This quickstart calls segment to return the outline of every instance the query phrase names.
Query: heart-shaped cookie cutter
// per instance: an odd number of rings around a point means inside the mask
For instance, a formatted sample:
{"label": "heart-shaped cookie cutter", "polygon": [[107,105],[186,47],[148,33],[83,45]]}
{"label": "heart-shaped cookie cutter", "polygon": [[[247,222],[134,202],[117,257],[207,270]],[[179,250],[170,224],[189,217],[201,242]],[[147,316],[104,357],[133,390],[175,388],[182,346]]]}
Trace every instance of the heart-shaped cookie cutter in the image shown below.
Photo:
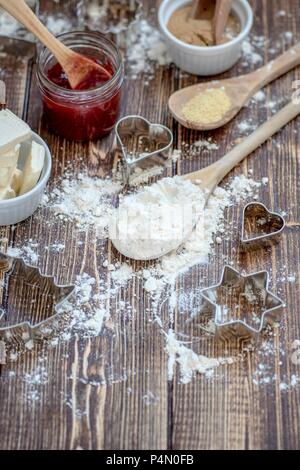
{"label": "heart-shaped cookie cutter", "polygon": [[173,135],[169,128],[163,125],[151,123],[143,117],[136,115],[131,115],[124,117],[118,121],[115,127],[116,141],[115,149],[118,153],[122,164],[122,176],[124,185],[130,184],[130,178],[135,168],[138,167],[143,171],[147,170],[156,166],[166,167],[170,162],[170,158],[172,150],[173,140]]}
{"label": "heart-shaped cookie cutter", "polygon": [[[285,227],[286,223],[283,217],[278,213],[270,211],[264,204],[257,202],[251,202],[244,207],[242,219],[241,249],[266,247],[277,243]],[[256,231],[251,236],[247,236],[247,224],[250,224],[252,228],[255,224]]]}

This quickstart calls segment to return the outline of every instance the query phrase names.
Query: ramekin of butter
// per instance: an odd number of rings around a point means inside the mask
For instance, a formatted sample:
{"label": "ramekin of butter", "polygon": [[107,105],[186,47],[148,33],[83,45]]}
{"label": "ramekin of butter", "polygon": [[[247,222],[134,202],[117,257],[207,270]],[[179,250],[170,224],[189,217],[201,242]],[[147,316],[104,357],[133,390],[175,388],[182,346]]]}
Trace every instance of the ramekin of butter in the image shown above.
{"label": "ramekin of butter", "polygon": [[158,16],[160,28],[165,38],[171,58],[176,65],[183,70],[189,73],[203,76],[219,74],[229,69],[239,60],[242,50],[242,45],[249,34],[253,24],[253,12],[247,0],[234,0],[232,7],[232,12],[238,21],[240,31],[237,36],[222,44],[214,46],[202,46],[189,44],[179,39],[172,34],[168,27],[170,19],[175,12],[182,8],[187,7],[191,4],[191,0],[163,0],[159,10]]}
{"label": "ramekin of butter", "polygon": [[50,176],[52,163],[49,149],[44,141],[37,134],[33,133],[28,125],[6,108],[0,112],[0,226],[11,225],[21,222],[31,216],[37,208],[40,202],[45,188]]}

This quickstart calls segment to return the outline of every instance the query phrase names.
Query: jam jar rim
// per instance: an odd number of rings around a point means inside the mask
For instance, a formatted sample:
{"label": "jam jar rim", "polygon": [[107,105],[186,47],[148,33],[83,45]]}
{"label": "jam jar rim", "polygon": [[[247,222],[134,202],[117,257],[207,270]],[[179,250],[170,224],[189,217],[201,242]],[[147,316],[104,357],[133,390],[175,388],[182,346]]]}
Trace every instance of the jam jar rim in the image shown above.
{"label": "jam jar rim", "polygon": [[[45,73],[42,61],[48,53],[49,56],[54,56],[51,51],[45,47],[43,47],[37,58],[37,73],[39,85],[42,87],[44,92],[46,91],[53,95],[70,100],[74,99],[79,100],[80,103],[92,101],[96,99],[106,100],[111,96],[113,96],[122,85],[124,78],[123,74],[124,66],[122,55],[117,45],[104,34],[97,31],[74,30],[72,31],[65,32],[55,36],[60,40],[68,36],[75,35],[84,35],[104,40],[109,46],[113,48],[117,58],[118,66],[112,78],[100,86],[91,89],[83,90],[70,90],[59,86],[51,81]],[[99,96],[99,92],[101,92],[101,96]],[[88,49],[88,44],[86,46]]]}

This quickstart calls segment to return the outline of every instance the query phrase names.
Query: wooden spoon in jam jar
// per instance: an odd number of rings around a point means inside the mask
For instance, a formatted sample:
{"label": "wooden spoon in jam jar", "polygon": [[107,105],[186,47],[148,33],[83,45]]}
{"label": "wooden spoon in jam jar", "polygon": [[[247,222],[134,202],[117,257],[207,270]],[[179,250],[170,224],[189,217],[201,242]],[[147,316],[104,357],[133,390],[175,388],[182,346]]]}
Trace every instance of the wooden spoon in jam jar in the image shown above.
{"label": "wooden spoon in jam jar", "polygon": [[63,44],[55,37],[47,29],[39,20],[24,0],[0,0],[0,6],[27,28],[32,33],[51,51],[63,69],[67,76],[69,82],[72,89],[79,89],[81,84],[92,82],[95,75],[101,75],[107,77],[107,81],[112,78],[111,73],[99,64],[88,58],[72,50]]}

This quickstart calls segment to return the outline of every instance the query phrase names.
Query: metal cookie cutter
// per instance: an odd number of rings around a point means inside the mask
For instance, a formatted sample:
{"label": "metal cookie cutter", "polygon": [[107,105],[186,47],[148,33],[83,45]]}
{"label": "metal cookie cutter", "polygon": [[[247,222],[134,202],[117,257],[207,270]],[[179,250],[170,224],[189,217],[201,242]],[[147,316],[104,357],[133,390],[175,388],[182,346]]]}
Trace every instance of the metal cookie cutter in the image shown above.
{"label": "metal cookie cutter", "polygon": [[[257,339],[264,328],[269,324],[279,321],[281,318],[283,309],[285,305],[281,299],[272,293],[269,289],[269,274],[265,271],[258,272],[248,275],[243,275],[229,266],[225,266],[222,274],[221,281],[216,285],[202,290],[201,293],[204,300],[204,306],[201,312],[201,317],[203,314],[207,324],[213,322],[214,326],[213,332],[218,336],[227,339],[234,337],[245,339]],[[211,327],[209,333],[212,333]]]}
{"label": "metal cookie cutter", "polygon": [[168,128],[162,125],[151,123],[141,116],[134,115],[127,116],[119,120],[115,126],[116,140],[115,146],[122,165],[122,174],[124,186],[130,184],[130,178],[134,169],[138,167],[143,171],[157,166],[164,167],[169,163],[173,144],[173,134]]}
{"label": "metal cookie cutter", "polygon": [[26,264],[23,259],[13,257],[0,253],[0,342],[4,343],[6,349],[13,349],[17,350],[28,349],[32,349],[35,342],[51,337],[61,326],[62,306],[68,300],[75,290],[75,286],[71,285],[58,285],[54,276],[46,276],[41,273],[40,269]]}
{"label": "metal cookie cutter", "polygon": [[243,251],[249,247],[256,248],[269,246],[277,242],[284,229],[286,224],[284,219],[280,214],[269,211],[267,207],[264,204],[256,202],[251,202],[244,207],[243,214],[242,226],[241,247]]}

